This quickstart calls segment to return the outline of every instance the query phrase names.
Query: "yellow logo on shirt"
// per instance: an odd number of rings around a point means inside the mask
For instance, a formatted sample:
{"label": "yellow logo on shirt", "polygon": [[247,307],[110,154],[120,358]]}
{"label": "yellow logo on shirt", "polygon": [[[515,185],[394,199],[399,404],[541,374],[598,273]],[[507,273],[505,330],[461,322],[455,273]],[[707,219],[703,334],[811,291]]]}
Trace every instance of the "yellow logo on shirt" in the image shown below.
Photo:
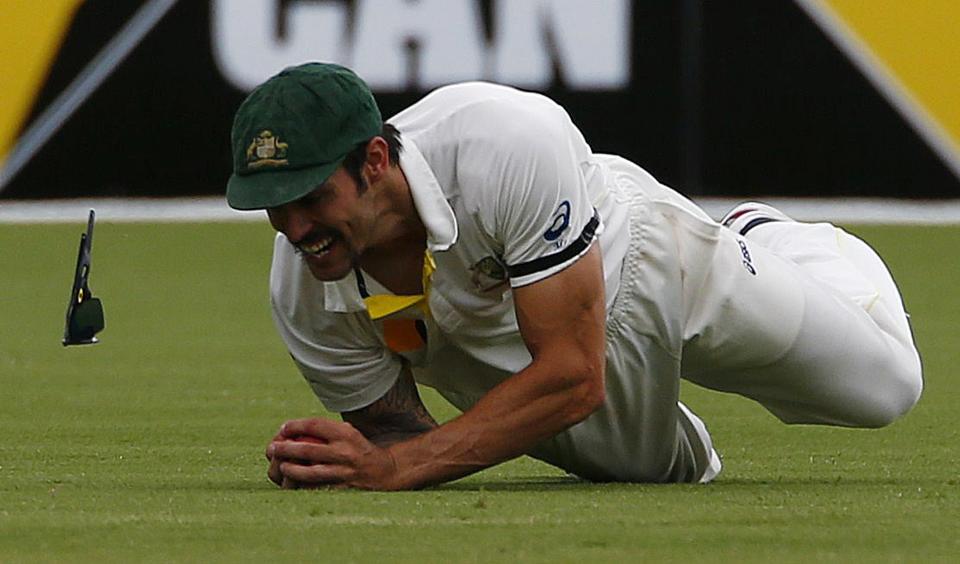
{"label": "yellow logo on shirt", "polygon": [[472,265],[470,268],[472,274],[471,280],[475,287],[484,292],[492,290],[505,284],[507,277],[507,271],[503,264],[493,256],[487,256]]}

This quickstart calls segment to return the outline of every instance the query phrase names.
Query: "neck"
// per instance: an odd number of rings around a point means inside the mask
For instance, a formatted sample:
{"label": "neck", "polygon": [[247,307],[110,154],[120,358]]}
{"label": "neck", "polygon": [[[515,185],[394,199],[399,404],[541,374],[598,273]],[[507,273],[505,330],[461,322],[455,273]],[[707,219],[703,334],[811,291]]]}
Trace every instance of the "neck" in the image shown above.
{"label": "neck", "polygon": [[378,190],[376,205],[381,209],[377,221],[378,227],[375,242],[360,256],[360,266],[366,270],[369,263],[392,262],[391,257],[405,258],[413,254],[422,254],[426,247],[426,231],[414,204],[410,187],[405,176],[399,166],[391,166],[383,178]]}

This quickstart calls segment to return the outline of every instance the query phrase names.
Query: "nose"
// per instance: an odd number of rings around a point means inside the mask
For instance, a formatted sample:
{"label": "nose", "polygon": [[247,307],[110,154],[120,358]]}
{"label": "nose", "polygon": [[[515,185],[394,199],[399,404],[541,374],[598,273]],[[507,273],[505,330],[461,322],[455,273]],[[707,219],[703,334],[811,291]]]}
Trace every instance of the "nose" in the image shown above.
{"label": "nose", "polygon": [[309,233],[311,223],[304,212],[295,205],[287,204],[276,208],[272,208],[268,210],[269,219],[275,230],[283,233],[290,242],[296,244],[301,240]]}

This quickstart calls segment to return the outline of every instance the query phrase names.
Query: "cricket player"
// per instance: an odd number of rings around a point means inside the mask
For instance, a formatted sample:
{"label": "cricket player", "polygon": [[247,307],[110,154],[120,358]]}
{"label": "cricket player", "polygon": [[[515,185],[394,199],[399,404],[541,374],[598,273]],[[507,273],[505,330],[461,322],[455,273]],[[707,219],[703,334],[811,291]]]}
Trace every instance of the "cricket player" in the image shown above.
{"label": "cricket player", "polygon": [[[442,87],[384,123],[367,85],[350,70],[331,64],[312,63],[286,69],[254,90],[237,111],[232,132],[234,170],[227,187],[228,204],[237,209],[265,209],[277,234],[270,277],[270,296],[275,323],[296,365],[326,408],[342,415],[343,422],[314,418],[288,420],[266,449],[269,478],[284,488],[329,486],[384,490],[413,489],[452,480],[527,453],[590,481],[710,482],[722,465],[704,422],[678,399],[680,379],[754,399],[784,422],[879,428],[894,421],[916,404],[922,389],[921,365],[898,289],[880,258],[864,242],[829,224],[798,223],[772,207],[750,203],[738,206],[720,224],[629,160],[593,152],[565,111],[545,96],[482,82]],[[415,382],[435,388],[463,414],[439,426],[420,402]]]}

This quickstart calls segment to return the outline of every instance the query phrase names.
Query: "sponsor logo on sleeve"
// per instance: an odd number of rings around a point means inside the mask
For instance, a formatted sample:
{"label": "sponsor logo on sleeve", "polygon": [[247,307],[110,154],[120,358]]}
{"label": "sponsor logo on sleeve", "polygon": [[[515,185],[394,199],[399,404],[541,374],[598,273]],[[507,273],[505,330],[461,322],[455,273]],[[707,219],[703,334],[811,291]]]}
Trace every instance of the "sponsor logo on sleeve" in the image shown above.
{"label": "sponsor logo on sleeve", "polygon": [[550,226],[543,236],[546,241],[553,242],[560,238],[563,233],[568,227],[570,222],[571,206],[569,201],[565,200],[558,206]]}

